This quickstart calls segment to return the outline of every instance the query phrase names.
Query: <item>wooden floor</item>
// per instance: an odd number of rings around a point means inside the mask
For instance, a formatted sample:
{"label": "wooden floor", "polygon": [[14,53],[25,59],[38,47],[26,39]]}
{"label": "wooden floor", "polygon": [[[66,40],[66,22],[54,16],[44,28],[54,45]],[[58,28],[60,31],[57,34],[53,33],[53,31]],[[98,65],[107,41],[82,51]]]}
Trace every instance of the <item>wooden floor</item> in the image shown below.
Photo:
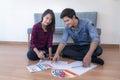
{"label": "wooden floor", "polygon": [[[0,42],[0,80],[62,80],[60,79],[55,77],[54,78],[50,72],[50,70],[48,70],[40,72],[30,73],[26,68],[27,65],[36,63],[39,61],[29,61],[26,56],[27,51],[28,47],[27,49],[27,44],[10,44],[6,43],[8,44],[3,43],[1,44]],[[104,51],[102,56],[99,56],[105,60],[105,64],[102,66],[99,65],[99,66],[94,69],[91,70],[82,75],[78,76],[74,78],[64,79],[65,80],[120,80],[120,52],[118,47],[117,47],[111,46],[113,47],[103,47]],[[62,60],[66,60],[70,61],[71,60],[65,59]]]}

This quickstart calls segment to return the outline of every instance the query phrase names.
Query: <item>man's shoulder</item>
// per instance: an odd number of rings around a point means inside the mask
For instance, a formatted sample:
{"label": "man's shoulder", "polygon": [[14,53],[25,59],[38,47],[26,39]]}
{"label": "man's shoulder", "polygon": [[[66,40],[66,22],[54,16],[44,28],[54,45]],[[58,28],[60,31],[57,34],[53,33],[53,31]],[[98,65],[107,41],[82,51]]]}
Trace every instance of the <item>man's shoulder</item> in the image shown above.
{"label": "man's shoulder", "polygon": [[67,30],[71,29],[67,27],[67,26],[63,29]]}
{"label": "man's shoulder", "polygon": [[86,19],[80,19],[80,21],[84,23],[88,23],[92,24],[93,23],[90,19],[84,18]]}
{"label": "man's shoulder", "polygon": [[79,22],[82,23],[88,23],[92,21],[86,18],[82,18],[84,19],[79,19]]}

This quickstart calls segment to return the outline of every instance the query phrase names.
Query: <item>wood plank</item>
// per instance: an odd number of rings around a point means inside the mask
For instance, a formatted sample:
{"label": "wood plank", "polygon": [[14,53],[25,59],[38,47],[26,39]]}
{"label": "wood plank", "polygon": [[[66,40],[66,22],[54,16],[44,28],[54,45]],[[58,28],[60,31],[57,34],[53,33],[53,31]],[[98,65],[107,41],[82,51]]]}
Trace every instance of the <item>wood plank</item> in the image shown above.
{"label": "wood plank", "polygon": [[[61,79],[54,77],[50,72],[50,70],[48,70],[40,72],[30,73],[26,68],[26,66],[30,64],[34,64],[38,62],[39,61],[29,61],[26,56],[26,55],[28,48],[27,44],[9,43],[0,43],[0,80],[61,80]],[[82,75],[78,76],[74,78],[64,79],[67,80],[120,80],[120,61],[120,52],[118,47],[110,46],[111,47],[107,46],[109,47],[103,47],[104,53],[103,51],[103,55],[99,56],[105,60],[105,64],[102,66],[99,65],[98,67],[89,71]],[[66,60],[70,62],[72,61],[71,59],[63,58],[62,59],[62,60]]]}

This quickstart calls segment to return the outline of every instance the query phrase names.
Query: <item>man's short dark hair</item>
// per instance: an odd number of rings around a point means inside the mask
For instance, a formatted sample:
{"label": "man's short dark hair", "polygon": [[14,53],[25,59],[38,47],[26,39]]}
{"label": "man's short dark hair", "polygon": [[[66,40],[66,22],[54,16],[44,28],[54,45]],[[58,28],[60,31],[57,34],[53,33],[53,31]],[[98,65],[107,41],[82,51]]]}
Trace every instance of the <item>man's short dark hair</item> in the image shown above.
{"label": "man's short dark hair", "polygon": [[60,18],[62,18],[66,16],[70,18],[72,18],[74,15],[76,18],[76,14],[74,10],[70,8],[65,8],[62,12],[60,16]]}

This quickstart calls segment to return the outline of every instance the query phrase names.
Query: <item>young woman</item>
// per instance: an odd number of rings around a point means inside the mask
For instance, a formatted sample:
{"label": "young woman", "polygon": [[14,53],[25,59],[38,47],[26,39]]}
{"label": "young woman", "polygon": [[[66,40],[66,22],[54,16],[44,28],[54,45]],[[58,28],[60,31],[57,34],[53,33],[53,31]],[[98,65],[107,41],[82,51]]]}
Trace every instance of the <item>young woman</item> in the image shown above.
{"label": "young woman", "polygon": [[[47,53],[50,60],[52,57],[52,52],[54,53],[57,47],[58,46],[53,46],[52,46],[53,34],[55,30],[55,17],[54,13],[51,9],[47,9],[42,15],[42,20],[34,25],[32,31],[30,46],[29,50],[27,54],[28,59],[32,60],[36,60],[40,59],[44,60],[46,56]],[[52,47],[53,47],[54,47],[53,49],[55,50],[52,50]]]}

